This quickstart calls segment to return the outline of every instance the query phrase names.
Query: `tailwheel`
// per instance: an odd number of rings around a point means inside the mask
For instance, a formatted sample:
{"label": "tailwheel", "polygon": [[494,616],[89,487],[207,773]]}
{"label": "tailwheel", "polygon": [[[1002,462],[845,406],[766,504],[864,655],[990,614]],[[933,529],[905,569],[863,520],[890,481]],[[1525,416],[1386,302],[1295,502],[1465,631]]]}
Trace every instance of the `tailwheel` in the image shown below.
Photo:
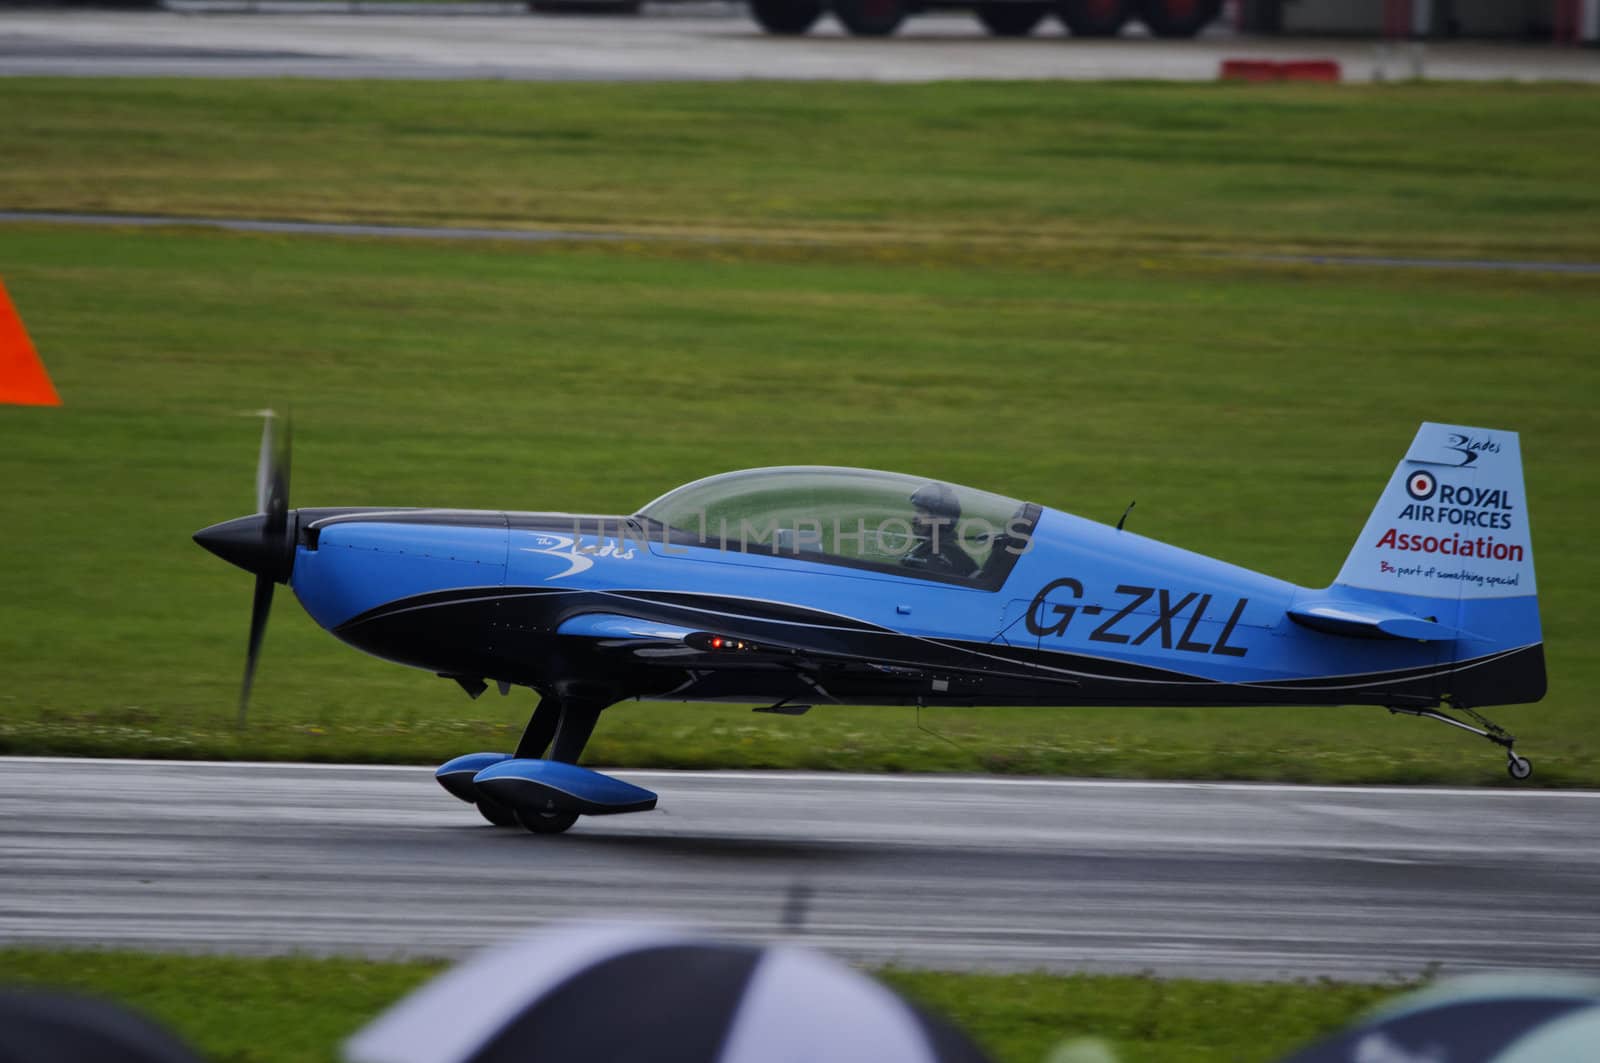
{"label": "tailwheel", "polygon": [[1475,723],[1468,723],[1439,710],[1422,708],[1389,706],[1391,714],[1407,715],[1434,720],[1477,735],[1505,749],[1508,758],[1507,771],[1512,779],[1520,781],[1531,777],[1533,769],[1531,761],[1515,753],[1516,738],[1502,727],[1468,706],[1454,703],[1452,710],[1470,718]]}
{"label": "tailwheel", "polygon": [[485,820],[497,827],[509,827],[518,825],[518,820],[514,811],[496,802],[480,797],[474,804]]}
{"label": "tailwheel", "polygon": [[517,821],[528,831],[538,834],[556,834],[564,832],[578,820],[578,812],[548,812],[525,810],[520,810],[515,813]]}

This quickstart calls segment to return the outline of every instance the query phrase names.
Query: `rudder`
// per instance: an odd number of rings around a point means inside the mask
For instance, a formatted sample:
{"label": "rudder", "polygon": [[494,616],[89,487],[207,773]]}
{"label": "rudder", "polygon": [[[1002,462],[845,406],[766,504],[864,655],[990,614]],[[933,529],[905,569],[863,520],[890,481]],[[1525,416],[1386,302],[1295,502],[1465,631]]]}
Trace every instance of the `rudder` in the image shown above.
{"label": "rudder", "polygon": [[1450,658],[1460,666],[1451,678],[1452,701],[1474,706],[1535,701],[1544,695],[1546,685],[1532,548],[1518,436],[1515,432],[1424,422],[1397,467],[1335,581],[1335,586],[1459,629],[1465,636],[1451,642]]}

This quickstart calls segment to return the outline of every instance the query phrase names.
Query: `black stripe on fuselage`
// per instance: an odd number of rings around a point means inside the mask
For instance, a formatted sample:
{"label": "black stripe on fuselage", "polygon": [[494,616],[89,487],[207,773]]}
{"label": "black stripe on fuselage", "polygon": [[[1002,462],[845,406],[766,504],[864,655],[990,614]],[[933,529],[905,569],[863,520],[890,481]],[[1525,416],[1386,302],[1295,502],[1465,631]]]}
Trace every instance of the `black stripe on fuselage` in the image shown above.
{"label": "black stripe on fuselage", "polygon": [[[863,668],[902,669],[919,684],[944,670],[991,690],[929,701],[1071,704],[1329,704],[1363,702],[1405,705],[1437,703],[1450,678],[1471,671],[1489,672],[1543,665],[1538,645],[1460,661],[1357,674],[1232,683],[1156,667],[1058,651],[905,634],[840,615],[781,603],[719,595],[641,589],[602,591],[540,587],[476,587],[438,591],[386,603],[335,627],[335,635],[373,652],[424,667],[500,676],[515,663],[488,652],[469,662],[417,661],[415,652],[401,652],[391,641],[439,643],[438,629],[527,650],[529,636],[551,636],[567,618],[593,612],[618,612],[655,622],[780,644],[817,655],[818,661],[804,666],[822,672],[843,668],[834,658],[854,658]],[[436,609],[453,613],[447,624],[419,617]],[[650,667],[695,667],[662,659]],[[764,688],[746,693],[751,701],[764,695]]]}

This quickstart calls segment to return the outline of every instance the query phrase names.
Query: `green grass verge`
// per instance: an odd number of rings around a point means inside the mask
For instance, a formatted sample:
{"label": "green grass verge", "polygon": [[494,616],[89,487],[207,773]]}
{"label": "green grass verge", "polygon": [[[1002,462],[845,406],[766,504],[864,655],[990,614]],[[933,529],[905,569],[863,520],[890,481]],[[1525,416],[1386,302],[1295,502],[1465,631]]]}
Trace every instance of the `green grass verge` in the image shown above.
{"label": "green grass verge", "polygon": [[[893,987],[968,1031],[1000,1063],[1043,1063],[1052,1048],[1067,1040],[1094,1038],[1111,1046],[1122,1063],[1263,1063],[1342,1025],[1362,1010],[1395,993],[1396,987],[1335,984],[1247,984],[1155,979],[1144,977],[958,974],[894,970],[878,973]],[[215,1063],[282,1063],[337,1059],[337,1045],[381,1010],[442,968],[427,962],[385,963],[346,959],[206,957],[0,948],[0,967],[6,983],[48,986],[93,994],[126,1003],[166,1025]]]}
{"label": "green grass verge", "polygon": [[[1591,471],[1600,455],[1592,417],[1600,311],[1593,278],[1504,274],[1388,273],[1084,255],[1051,266],[864,258],[823,249],[674,245],[560,247],[373,242],[182,233],[108,233],[11,226],[0,244],[0,268],[66,398],[64,408],[0,410],[0,481],[7,485],[0,604],[0,750],[108,755],[438,761],[465,750],[508,748],[532,707],[527,694],[469,702],[451,683],[355,654],[315,628],[286,594],[274,612],[249,731],[232,727],[250,581],[188,542],[194,528],[250,510],[259,405],[292,403],[299,421],[293,501],[302,504],[409,504],[628,512],[672,484],[729,467],[805,461],[907,469],[1111,519],[1136,497],[1135,529],[1311,586],[1331,579],[1419,420],[1435,416],[1523,431],[1552,683],[1545,703],[1503,711],[1548,785],[1600,784],[1600,740],[1587,697],[1599,678],[1589,641],[1600,578],[1592,553]],[[588,759],[618,765],[1048,772],[1159,777],[1476,783],[1504,779],[1491,748],[1448,729],[1365,710],[927,710],[918,731],[913,710],[820,708],[798,721],[723,706],[623,704],[603,719]]]}
{"label": "green grass verge", "polygon": [[1104,85],[1065,82],[874,85],[803,83],[566,85],[560,84],[172,80],[6,79],[7,120],[0,127],[0,206],[17,208],[496,224],[802,237],[864,241],[950,241],[987,246],[1113,246],[1165,253],[1176,247],[1600,257],[1600,188],[1592,178],[1600,139],[1594,87],[1437,84],[1376,86]]}

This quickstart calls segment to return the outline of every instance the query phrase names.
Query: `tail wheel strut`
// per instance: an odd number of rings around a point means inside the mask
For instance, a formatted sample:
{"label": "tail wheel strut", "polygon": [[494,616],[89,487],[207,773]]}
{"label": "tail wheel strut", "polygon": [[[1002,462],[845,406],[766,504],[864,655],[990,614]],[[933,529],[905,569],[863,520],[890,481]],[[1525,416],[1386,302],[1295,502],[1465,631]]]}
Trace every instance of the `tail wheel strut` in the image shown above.
{"label": "tail wheel strut", "polygon": [[1508,757],[1507,770],[1511,778],[1520,781],[1529,778],[1534,770],[1531,761],[1515,753],[1515,736],[1473,709],[1456,704],[1454,710],[1468,716],[1475,723],[1468,723],[1442,711],[1389,706],[1390,713],[1432,719],[1477,735],[1504,748]]}

